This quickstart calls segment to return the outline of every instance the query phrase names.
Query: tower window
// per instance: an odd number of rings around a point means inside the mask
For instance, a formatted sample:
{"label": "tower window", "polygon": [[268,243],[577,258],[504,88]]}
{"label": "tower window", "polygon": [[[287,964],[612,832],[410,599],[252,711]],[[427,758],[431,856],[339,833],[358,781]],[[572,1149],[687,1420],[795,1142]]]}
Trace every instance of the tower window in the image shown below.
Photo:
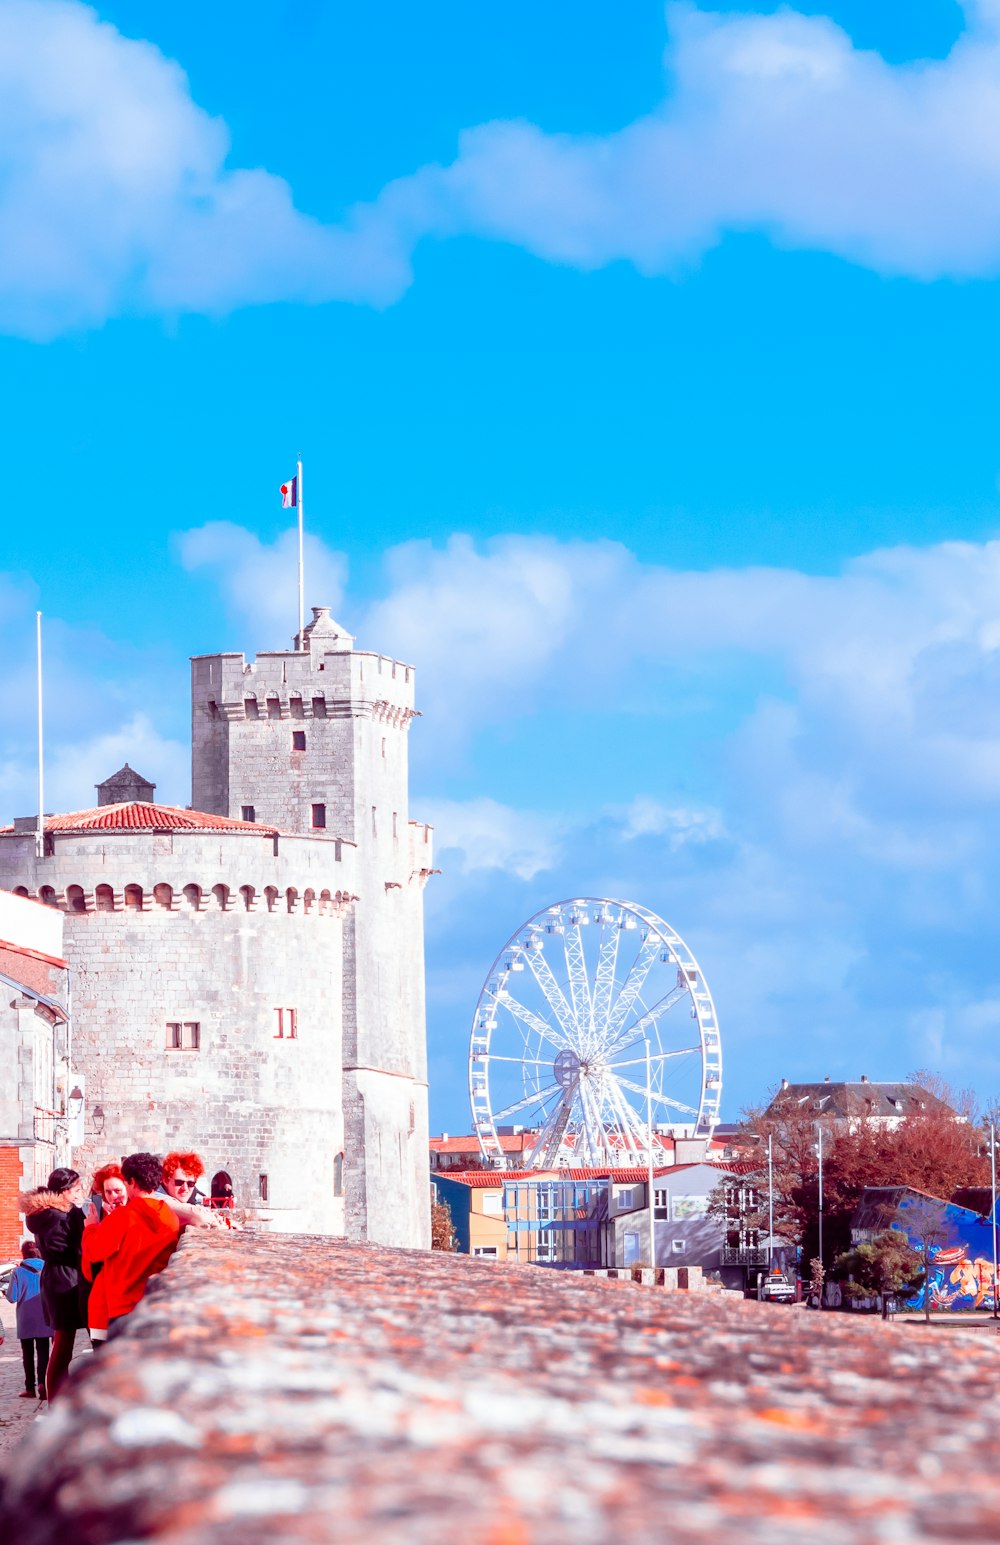
{"label": "tower window", "polygon": [[267,702],[267,712],[268,718],[273,720],[281,718],[281,709],[280,700],[276,697],[268,697]]}
{"label": "tower window", "polygon": [[386,738],[382,736],[381,743],[381,755],[384,760],[386,756]]}
{"label": "tower window", "polygon": [[200,1022],[166,1022],[166,1048],[170,1050],[187,1050],[196,1051],[200,1050]]}
{"label": "tower window", "polygon": [[219,711],[217,702],[214,700],[209,700],[207,706],[209,717],[214,719],[218,717]]}
{"label": "tower window", "polygon": [[269,1191],[268,1178],[267,1174],[259,1174],[259,1196],[261,1201],[265,1203],[269,1201]]}
{"label": "tower window", "polygon": [[289,704],[290,714],[292,718],[302,719],[304,717],[303,702],[301,697],[292,696],[289,700]]}
{"label": "tower window", "polygon": [[273,1038],[290,1039],[297,1039],[297,1011],[293,1008],[275,1008],[276,1028]]}
{"label": "tower window", "polygon": [[398,836],[397,820],[398,822],[397,812],[393,811],[392,814],[392,834],[393,840],[397,840]]}
{"label": "tower window", "polygon": [[249,720],[257,720],[259,717],[259,706],[256,698],[248,698],[244,700],[245,718]]}
{"label": "tower window", "polygon": [[343,1190],[343,1177],[344,1157],[343,1153],[339,1153],[334,1156],[333,1189],[333,1193],[335,1197],[342,1197],[344,1193]]}
{"label": "tower window", "polygon": [[314,719],[325,719],[327,716],[327,706],[325,697],[314,697],[312,700],[312,710]]}
{"label": "tower window", "polygon": [[326,808],[325,804],[315,802],[312,806],[312,827],[315,829],[326,829]]}
{"label": "tower window", "polygon": [[372,837],[377,837],[377,808],[373,805],[371,808],[371,831]]}
{"label": "tower window", "polygon": [[256,818],[255,813],[255,807],[252,805],[242,805],[242,820],[249,823],[255,823]]}
{"label": "tower window", "polygon": [[306,735],[305,731],[292,731],[292,749],[296,751],[304,751],[306,748]]}

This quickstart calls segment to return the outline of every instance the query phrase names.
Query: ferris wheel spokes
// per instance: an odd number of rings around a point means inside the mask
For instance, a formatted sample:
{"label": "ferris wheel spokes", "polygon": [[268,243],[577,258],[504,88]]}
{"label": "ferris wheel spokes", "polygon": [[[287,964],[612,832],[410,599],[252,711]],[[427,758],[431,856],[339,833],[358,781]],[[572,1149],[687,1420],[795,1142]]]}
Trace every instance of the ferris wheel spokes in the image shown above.
{"label": "ferris wheel spokes", "polygon": [[540,950],[528,949],[525,954],[529,967],[545,998],[556,1017],[569,1045],[573,1045],[577,1032],[573,1012],[547,961]]}
{"label": "ferris wheel spokes", "polygon": [[560,1036],[551,1025],[513,996],[507,988],[503,988],[495,996],[495,1002],[504,1006],[517,1018],[558,1050],[564,1048],[568,1043],[564,1035]]}
{"label": "ferris wheel spokes", "polygon": [[619,994],[615,1000],[607,1022],[606,1034],[612,1037],[619,1031],[641,991],[658,952],[662,948],[660,940],[650,931],[640,946],[639,951]]}
{"label": "ferris wheel spokes", "polygon": [[687,996],[687,987],[674,986],[637,1020],[620,1032],[617,1037],[603,1048],[603,1055],[610,1056],[625,1049],[643,1036],[644,1032],[656,1024],[659,1018],[677,1003]]}

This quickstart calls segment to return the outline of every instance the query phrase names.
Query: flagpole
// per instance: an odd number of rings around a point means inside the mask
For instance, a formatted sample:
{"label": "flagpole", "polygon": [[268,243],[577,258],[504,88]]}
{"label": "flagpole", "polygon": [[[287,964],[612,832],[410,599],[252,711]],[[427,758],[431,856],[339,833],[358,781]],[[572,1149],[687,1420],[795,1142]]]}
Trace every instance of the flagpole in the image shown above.
{"label": "flagpole", "polygon": [[303,650],[305,646],[304,641],[304,547],[303,524],[303,467],[301,457],[297,462],[297,482],[296,486],[298,519],[298,649]]}
{"label": "flagpole", "polygon": [[36,854],[39,859],[44,858],[44,785],[43,762],[43,697],[42,674],[42,611],[36,611],[36,674],[37,696],[37,787],[38,808],[36,838]]}

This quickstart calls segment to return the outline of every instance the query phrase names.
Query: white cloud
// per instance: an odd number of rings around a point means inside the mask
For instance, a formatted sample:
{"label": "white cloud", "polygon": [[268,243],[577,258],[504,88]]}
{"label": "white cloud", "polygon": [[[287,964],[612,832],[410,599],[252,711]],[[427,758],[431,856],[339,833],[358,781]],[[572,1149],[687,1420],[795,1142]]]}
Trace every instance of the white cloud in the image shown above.
{"label": "white cloud", "polygon": [[706,809],[670,808],[661,801],[647,795],[637,795],[622,812],[622,835],[628,841],[652,836],[665,837],[670,848],[674,850],[686,845],[718,840],[726,833],[720,812]]}
{"label": "white cloud", "polygon": [[687,3],[669,4],[666,68],[673,89],[656,111],[605,136],[546,133],[528,122],[492,122],[462,132],[455,160],[390,182],[372,203],[356,206],[341,225],[326,225],[297,210],[289,184],[263,169],[230,167],[228,129],[193,102],[184,72],[149,43],[127,39],[76,0],[0,0],[0,329],[38,339],[128,313],[215,311],[270,301],[391,303],[412,281],[412,251],[423,238],[470,234],[516,243],[550,261],[590,268],[625,259],[645,273],[675,273],[731,231],[763,230],[781,245],[827,250],[885,273],[914,276],[993,275],[1000,266],[1000,16],[994,4],[967,5],[968,27],[945,60],[894,65],[854,44],[831,20],[782,9],[773,14],[714,14]]}
{"label": "white cloud", "polygon": [[460,853],[459,871],[465,875],[478,870],[501,870],[527,882],[544,871],[552,870],[561,855],[560,832],[563,823],[554,817],[514,809],[486,796],[464,801],[431,798],[420,800],[420,817],[434,826],[437,857],[452,850]]}
{"label": "white cloud", "polygon": [[[288,647],[288,638],[298,630],[297,534],[289,528],[268,545],[248,529],[221,520],[179,534],[178,547],[183,566],[190,572],[207,569],[215,581],[231,616],[254,631],[254,647]],[[308,597],[338,613],[346,574],[346,558],[328,549],[320,539],[307,535],[304,546],[304,565],[308,586]],[[260,642],[270,630],[271,643]],[[307,621],[311,614],[307,604]]]}
{"label": "white cloud", "polygon": [[[144,713],[137,713],[113,730],[76,741],[56,737],[46,753],[45,778],[45,810],[59,812],[90,808],[97,804],[96,784],[117,771],[126,762],[156,785],[156,800],[184,808],[190,800],[190,747],[162,736]],[[30,755],[24,756],[22,747],[16,754],[9,749],[0,764],[0,806],[11,815],[33,815],[37,810],[37,773],[33,746]]]}

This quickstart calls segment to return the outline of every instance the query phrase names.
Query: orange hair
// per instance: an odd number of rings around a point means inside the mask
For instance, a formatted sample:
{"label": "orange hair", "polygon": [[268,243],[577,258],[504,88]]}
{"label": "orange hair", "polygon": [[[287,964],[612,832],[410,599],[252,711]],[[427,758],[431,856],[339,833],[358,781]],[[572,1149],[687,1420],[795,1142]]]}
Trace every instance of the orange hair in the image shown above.
{"label": "orange hair", "polygon": [[108,1163],[95,1171],[91,1184],[91,1192],[103,1197],[103,1187],[105,1182],[112,1178],[123,1179],[122,1171],[120,1165],[116,1163]]}
{"label": "orange hair", "polygon": [[162,1167],[165,1180],[169,1179],[177,1170],[181,1169],[193,1175],[196,1179],[201,1177],[204,1173],[205,1167],[203,1162],[195,1152],[171,1152],[164,1158]]}

